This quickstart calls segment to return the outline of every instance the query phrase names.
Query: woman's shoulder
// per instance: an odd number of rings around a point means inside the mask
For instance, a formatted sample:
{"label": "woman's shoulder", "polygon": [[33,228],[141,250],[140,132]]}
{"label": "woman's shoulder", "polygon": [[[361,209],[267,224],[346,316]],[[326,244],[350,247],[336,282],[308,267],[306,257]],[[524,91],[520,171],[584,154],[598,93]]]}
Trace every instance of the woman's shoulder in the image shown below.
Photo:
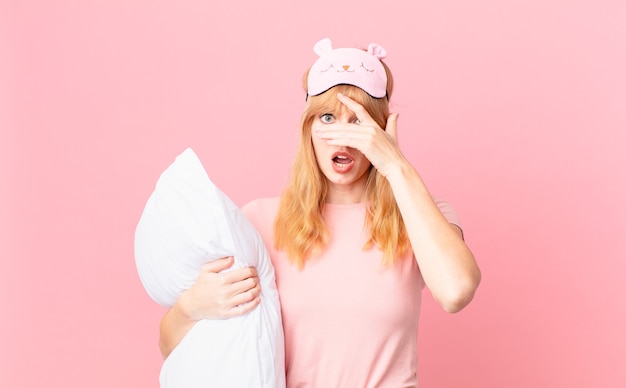
{"label": "woman's shoulder", "polygon": [[244,205],[242,208],[243,212],[250,211],[264,211],[270,209],[277,209],[281,198],[277,196],[275,197],[260,198],[252,200]]}
{"label": "woman's shoulder", "polygon": [[276,215],[280,201],[280,197],[269,197],[265,198],[255,199],[249,202],[242,207],[242,210],[246,216],[252,220],[258,221],[263,219],[273,221]]}

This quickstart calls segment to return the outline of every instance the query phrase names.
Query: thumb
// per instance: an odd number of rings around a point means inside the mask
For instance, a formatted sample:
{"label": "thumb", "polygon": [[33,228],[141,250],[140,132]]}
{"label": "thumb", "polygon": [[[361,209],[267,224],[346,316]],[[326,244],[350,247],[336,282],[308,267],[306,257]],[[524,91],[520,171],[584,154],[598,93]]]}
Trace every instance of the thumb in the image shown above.
{"label": "thumb", "polygon": [[209,272],[218,273],[232,266],[234,262],[234,258],[231,256],[223,258],[217,259],[205,264],[201,270],[205,272]]}
{"label": "thumb", "polygon": [[397,141],[397,123],[399,115],[398,113],[391,113],[387,120],[387,124],[385,130],[385,132],[389,134],[391,138],[392,138]]}

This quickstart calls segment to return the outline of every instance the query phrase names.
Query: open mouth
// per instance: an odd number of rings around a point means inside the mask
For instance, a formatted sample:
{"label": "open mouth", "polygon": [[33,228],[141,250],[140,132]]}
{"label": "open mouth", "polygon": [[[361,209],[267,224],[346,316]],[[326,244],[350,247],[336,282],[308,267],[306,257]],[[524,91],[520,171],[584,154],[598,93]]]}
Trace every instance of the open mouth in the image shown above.
{"label": "open mouth", "polygon": [[353,162],[353,160],[349,155],[345,154],[339,154],[334,156],[332,160],[337,165],[341,167],[344,167],[348,165]]}
{"label": "open mouth", "polygon": [[339,173],[345,173],[351,170],[354,165],[354,158],[347,153],[343,152],[339,152],[334,154],[332,158],[333,166],[334,170]]}
{"label": "open mouth", "polygon": [[352,159],[347,156],[343,155],[338,155],[333,158],[333,162],[337,165],[341,167],[343,167],[351,163],[352,161]]}

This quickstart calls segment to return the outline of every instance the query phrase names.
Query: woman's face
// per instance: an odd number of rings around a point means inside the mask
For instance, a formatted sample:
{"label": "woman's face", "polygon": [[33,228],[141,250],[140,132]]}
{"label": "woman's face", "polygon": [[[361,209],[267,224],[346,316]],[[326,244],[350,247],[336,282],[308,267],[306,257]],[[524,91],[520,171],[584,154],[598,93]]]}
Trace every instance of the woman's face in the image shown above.
{"label": "woman's face", "polygon": [[328,185],[327,199],[331,202],[360,202],[364,200],[365,188],[371,163],[361,152],[353,148],[341,146],[328,145],[326,140],[319,138],[316,134],[316,128],[337,123],[358,123],[356,116],[346,108],[339,111],[323,113],[314,117],[311,133],[312,142],[318,166],[326,178]]}

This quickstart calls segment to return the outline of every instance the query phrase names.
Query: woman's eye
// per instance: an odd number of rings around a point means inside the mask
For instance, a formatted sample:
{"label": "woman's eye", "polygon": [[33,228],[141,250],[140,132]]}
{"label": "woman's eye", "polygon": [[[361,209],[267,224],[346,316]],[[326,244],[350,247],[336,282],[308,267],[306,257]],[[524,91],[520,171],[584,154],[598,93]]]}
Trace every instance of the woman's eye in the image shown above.
{"label": "woman's eye", "polygon": [[321,122],[326,123],[330,123],[334,121],[334,116],[331,114],[324,114],[320,116],[320,118]]}
{"label": "woman's eye", "polygon": [[353,123],[359,125],[360,125],[360,120],[357,118],[353,120]]}

